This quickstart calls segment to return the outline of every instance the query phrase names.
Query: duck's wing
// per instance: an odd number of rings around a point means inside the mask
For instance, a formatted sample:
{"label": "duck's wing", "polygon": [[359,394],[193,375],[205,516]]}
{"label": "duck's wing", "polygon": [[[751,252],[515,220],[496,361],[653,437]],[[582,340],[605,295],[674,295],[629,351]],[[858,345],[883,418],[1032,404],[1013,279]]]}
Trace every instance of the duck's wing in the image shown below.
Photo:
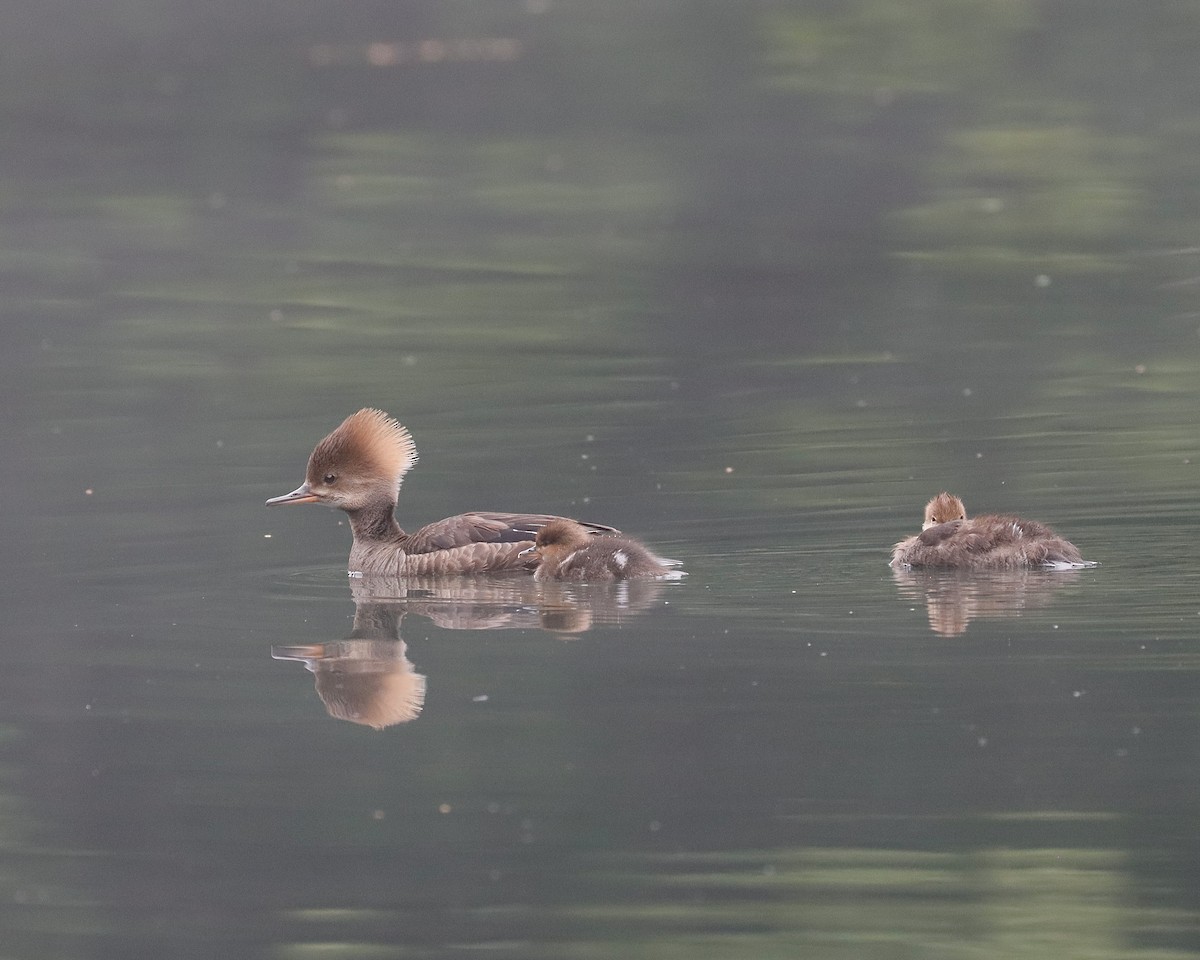
{"label": "duck's wing", "polygon": [[[549,522],[563,518],[554,515],[507,513],[473,512],[454,516],[423,526],[406,537],[404,551],[411,555],[458,548],[484,543],[526,543],[534,541],[538,531]],[[614,527],[577,520],[592,534],[614,534],[619,533]]]}

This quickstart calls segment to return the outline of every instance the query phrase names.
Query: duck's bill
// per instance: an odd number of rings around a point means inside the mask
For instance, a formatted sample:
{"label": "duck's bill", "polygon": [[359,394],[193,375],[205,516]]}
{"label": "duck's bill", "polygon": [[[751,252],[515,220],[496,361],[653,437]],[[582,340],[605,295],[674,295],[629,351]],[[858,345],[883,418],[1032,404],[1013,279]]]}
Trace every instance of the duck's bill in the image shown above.
{"label": "duck's bill", "polygon": [[311,492],[306,482],[293,491],[287,494],[266,500],[266,505],[270,505],[319,502],[319,497]]}

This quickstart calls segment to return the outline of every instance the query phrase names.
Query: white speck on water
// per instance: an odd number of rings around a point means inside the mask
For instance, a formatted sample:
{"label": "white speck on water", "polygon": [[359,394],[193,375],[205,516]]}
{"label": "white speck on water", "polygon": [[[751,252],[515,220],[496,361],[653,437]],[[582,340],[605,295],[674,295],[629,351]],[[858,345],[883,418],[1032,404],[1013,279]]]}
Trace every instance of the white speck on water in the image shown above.
{"label": "white speck on water", "polygon": [[263,534],[264,539],[270,539],[272,538],[272,534]]}
{"label": "white speck on water", "polygon": [[970,397],[972,394],[972,389],[968,387],[969,388],[963,388],[962,393],[963,397]]}
{"label": "white speck on water", "polygon": [[1035,279],[1035,286],[1041,289],[1047,288],[1051,285],[1052,281],[1049,275],[1045,274],[1038,274]]}
{"label": "white speck on water", "polygon": [[988,744],[988,738],[984,737],[979,737],[977,740],[977,745],[982,748],[986,747]]}
{"label": "white speck on water", "polygon": [[472,697],[472,702],[480,703],[483,702],[487,702],[489,698],[488,695],[479,695]]}
{"label": "white speck on water", "polygon": [[1085,695],[1086,692],[1081,690],[1077,690],[1072,693],[1074,698],[1080,698]]}

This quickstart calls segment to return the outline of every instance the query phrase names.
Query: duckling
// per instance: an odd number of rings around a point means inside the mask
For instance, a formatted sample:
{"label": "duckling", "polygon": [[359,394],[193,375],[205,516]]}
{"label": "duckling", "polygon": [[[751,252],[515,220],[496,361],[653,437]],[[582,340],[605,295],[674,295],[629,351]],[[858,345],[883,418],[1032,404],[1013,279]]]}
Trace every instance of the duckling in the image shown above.
{"label": "duckling", "polygon": [[894,544],[890,565],[894,567],[936,567],[969,570],[989,570],[1040,567],[1067,569],[1096,566],[1095,562],[1085,561],[1077,547],[1043,524],[1011,515],[986,515],[968,519],[963,501],[944,490],[926,504],[921,533]]}
{"label": "duckling", "polygon": [[547,523],[537,533],[534,545],[524,552],[536,556],[539,561],[534,577],[538,581],[559,580],[582,582],[642,579],[678,579],[686,574],[674,569],[680,562],[657,556],[641,543],[631,538],[614,534],[591,536],[586,527],[574,521],[559,519]]}

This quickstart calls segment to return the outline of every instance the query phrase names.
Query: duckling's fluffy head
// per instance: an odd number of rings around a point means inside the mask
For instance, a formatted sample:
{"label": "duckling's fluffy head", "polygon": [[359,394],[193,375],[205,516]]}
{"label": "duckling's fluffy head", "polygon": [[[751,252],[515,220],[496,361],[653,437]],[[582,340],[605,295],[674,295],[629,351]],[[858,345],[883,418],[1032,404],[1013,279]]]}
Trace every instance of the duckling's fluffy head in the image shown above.
{"label": "duckling's fluffy head", "polygon": [[403,476],[418,461],[415,445],[407,429],[383,411],[372,408],[364,408],[353,414],[317,444],[309,459],[306,474],[306,485],[321,501],[345,510],[355,510],[386,496],[395,502]]}
{"label": "duckling's fluffy head", "polygon": [[567,519],[556,519],[547,523],[538,531],[535,541],[535,548],[539,554],[548,548],[558,551],[571,551],[587,545],[590,539],[589,531],[577,522]]}
{"label": "duckling's fluffy head", "polygon": [[943,491],[928,502],[925,507],[924,515],[923,530],[942,523],[958,520],[966,520],[965,505],[960,498]]}

